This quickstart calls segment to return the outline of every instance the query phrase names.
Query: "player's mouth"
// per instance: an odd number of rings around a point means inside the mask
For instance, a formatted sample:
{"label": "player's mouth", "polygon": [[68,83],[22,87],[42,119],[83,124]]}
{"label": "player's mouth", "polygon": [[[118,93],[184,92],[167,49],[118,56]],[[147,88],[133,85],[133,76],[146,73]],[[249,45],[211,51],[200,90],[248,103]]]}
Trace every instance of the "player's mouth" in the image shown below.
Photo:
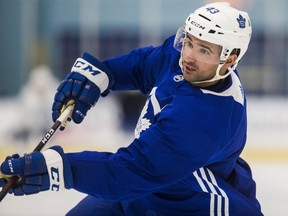
{"label": "player's mouth", "polygon": [[187,64],[189,63],[184,62],[183,64],[184,68],[184,71],[189,74],[195,73],[197,70],[194,66]]}

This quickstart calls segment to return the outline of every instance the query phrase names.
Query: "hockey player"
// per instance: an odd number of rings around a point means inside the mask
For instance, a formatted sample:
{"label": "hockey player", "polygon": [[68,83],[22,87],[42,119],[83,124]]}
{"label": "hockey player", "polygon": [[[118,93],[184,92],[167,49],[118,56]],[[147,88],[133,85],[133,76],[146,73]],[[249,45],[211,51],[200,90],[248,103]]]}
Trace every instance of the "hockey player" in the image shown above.
{"label": "hockey player", "polygon": [[88,151],[76,153],[65,153],[58,145],[42,152],[27,154],[22,157],[16,156],[8,157],[1,167],[1,172],[11,175],[19,175],[23,179],[10,191],[17,195],[30,194],[49,189],[57,191],[63,188],[71,188],[89,195],[68,213],[68,215],[130,215],[134,216],[149,215],[177,216],[192,215],[262,215],[259,203],[256,198],[256,189],[249,166],[244,160],[239,157],[245,145],[247,124],[246,115],[246,98],[238,75],[235,68],[247,50],[251,35],[251,24],[247,13],[231,7],[226,3],[212,3],[198,9],[187,17],[184,26],[179,29],[176,35],[169,38],[160,46],[141,48],[133,51],[128,54],[101,62],[85,52],[82,58],[77,59],[71,71],[58,88],[53,106],[53,121],[60,115],[63,106],[72,99],[76,101],[72,117],[74,123],[81,123],[88,111],[97,101],[101,94],[106,95],[112,90],[137,90],[149,95],[135,130],[135,138],[129,146],[121,148],[115,153]]}

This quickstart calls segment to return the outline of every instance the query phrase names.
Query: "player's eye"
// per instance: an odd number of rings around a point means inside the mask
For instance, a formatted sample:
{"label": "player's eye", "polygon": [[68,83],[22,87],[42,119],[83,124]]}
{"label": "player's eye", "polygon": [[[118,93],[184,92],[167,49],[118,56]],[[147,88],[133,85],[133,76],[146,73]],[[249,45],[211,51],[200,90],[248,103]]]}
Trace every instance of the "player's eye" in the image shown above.
{"label": "player's eye", "polygon": [[210,55],[211,53],[209,50],[202,48],[201,47],[200,52],[205,55]]}
{"label": "player's eye", "polygon": [[193,44],[192,41],[188,40],[186,40],[185,43],[186,46],[190,48],[193,48]]}

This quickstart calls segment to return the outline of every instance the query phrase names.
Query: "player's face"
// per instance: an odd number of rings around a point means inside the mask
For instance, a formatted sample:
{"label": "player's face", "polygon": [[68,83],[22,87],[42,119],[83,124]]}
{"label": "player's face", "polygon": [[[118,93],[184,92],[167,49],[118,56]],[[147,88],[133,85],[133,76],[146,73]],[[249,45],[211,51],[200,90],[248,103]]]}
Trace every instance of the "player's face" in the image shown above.
{"label": "player's face", "polygon": [[220,61],[221,46],[201,40],[193,36],[188,34],[185,39],[183,47],[182,54],[183,75],[186,80],[192,83],[195,82],[203,81],[211,79],[215,76],[216,70]]}

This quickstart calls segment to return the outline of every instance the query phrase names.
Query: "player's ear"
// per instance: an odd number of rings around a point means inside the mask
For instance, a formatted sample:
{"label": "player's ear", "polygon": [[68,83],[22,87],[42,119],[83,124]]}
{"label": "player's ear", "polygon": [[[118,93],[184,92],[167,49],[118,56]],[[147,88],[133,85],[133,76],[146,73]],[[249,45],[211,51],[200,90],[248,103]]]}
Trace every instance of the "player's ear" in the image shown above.
{"label": "player's ear", "polygon": [[225,63],[225,65],[227,68],[234,64],[235,63],[237,59],[237,55],[235,54],[231,54],[228,58]]}

